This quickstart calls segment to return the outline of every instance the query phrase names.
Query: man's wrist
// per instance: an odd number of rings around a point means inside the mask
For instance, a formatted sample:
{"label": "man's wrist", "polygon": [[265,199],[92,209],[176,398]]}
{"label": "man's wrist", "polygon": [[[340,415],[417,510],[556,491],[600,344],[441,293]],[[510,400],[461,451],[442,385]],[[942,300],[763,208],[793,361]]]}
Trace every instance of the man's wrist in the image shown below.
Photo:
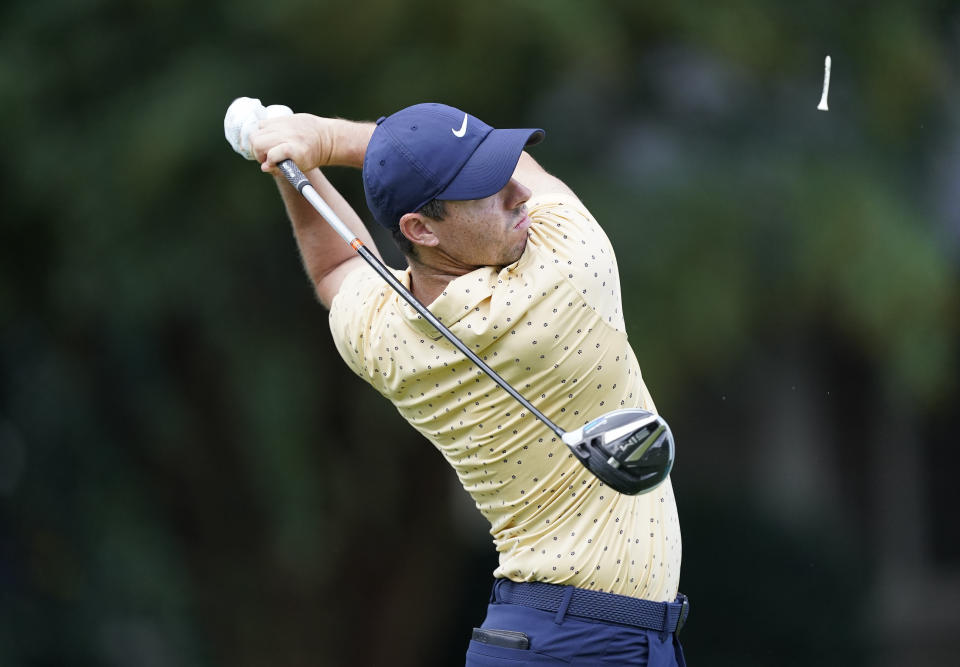
{"label": "man's wrist", "polygon": [[366,149],[375,127],[375,123],[350,121],[345,119],[337,118],[333,119],[322,119],[325,123],[321,130],[327,133],[327,140],[325,144],[331,148],[326,163],[333,166],[346,166],[358,168],[362,167]]}

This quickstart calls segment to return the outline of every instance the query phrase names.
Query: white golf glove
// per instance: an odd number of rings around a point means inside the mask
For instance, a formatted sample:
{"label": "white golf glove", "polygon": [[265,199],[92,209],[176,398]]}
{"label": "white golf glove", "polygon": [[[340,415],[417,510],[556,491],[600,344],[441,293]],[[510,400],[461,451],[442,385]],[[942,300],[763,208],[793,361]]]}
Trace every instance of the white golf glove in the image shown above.
{"label": "white golf glove", "polygon": [[250,144],[250,134],[258,128],[259,120],[264,119],[292,115],[293,111],[285,105],[271,105],[265,108],[259,99],[245,97],[241,97],[234,100],[227,109],[224,119],[224,132],[227,141],[236,152],[248,160],[256,160]]}

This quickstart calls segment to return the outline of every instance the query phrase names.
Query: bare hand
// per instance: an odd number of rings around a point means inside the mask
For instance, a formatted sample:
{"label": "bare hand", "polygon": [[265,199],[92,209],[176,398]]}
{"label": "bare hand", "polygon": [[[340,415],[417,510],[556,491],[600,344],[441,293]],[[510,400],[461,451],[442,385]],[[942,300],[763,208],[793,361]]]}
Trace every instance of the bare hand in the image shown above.
{"label": "bare hand", "polygon": [[260,129],[250,134],[251,147],[264,172],[275,172],[277,164],[286,159],[291,159],[305,172],[316,167],[328,166],[332,150],[330,134],[327,130],[327,119],[309,114],[300,113],[282,117],[260,120]]}

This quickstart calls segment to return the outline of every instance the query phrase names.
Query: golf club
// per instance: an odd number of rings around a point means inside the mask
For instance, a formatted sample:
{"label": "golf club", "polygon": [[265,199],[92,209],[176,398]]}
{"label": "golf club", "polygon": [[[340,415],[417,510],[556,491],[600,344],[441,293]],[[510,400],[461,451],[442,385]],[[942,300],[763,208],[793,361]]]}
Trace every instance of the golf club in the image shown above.
{"label": "golf club", "polygon": [[[645,493],[657,487],[669,474],[675,458],[675,446],[671,430],[663,418],[646,410],[631,408],[609,412],[572,431],[565,431],[543,414],[463,343],[402,285],[390,271],[349,229],[316,191],[296,164],[290,159],[279,162],[278,168],[287,180],[313,207],[337,233],[346,242],[405,300],[426,320],[483,372],[557,435],[568,447],[580,462],[600,480],[618,492],[629,495]],[[238,153],[250,159],[248,139],[245,153],[237,147],[241,145],[239,128],[245,123],[237,123],[234,105],[250,98],[239,98],[228,110],[225,120],[225,131],[228,140]]]}

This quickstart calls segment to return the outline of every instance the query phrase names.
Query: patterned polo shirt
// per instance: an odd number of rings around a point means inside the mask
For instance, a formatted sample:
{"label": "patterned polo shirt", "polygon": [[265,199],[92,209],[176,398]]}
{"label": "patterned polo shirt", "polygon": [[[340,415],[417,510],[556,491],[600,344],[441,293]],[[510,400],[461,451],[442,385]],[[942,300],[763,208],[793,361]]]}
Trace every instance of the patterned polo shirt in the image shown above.
{"label": "patterned polo shirt", "polygon": [[[442,453],[488,522],[500,558],[495,577],[570,585],[659,601],[676,598],[681,558],[681,539],[676,506],[670,479],[648,494],[627,497],[607,487],[582,466],[558,437],[470,362],[366,265],[348,275],[331,305],[330,324],[337,349],[351,368],[393,403],[403,417]],[[655,410],[625,332],[617,263],[605,232],[576,197],[566,194],[540,195],[527,202],[531,223],[526,247],[519,261],[502,268],[484,267],[454,279],[429,307],[432,313],[508,382],[564,430],[572,430],[609,411],[625,407]],[[409,289],[409,270],[394,272]]]}

